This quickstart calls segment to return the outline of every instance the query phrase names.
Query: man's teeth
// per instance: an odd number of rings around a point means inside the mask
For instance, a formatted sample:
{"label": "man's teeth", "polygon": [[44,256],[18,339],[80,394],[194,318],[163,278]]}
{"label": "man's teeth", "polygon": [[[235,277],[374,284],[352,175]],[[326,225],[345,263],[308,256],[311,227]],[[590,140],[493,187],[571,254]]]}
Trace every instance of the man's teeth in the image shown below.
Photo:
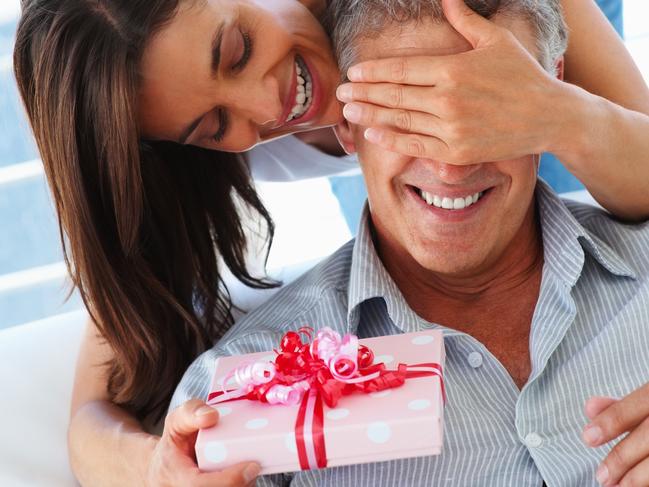
{"label": "man's teeth", "polygon": [[306,66],[301,59],[296,58],[295,64],[297,81],[295,103],[286,121],[288,122],[302,116],[308,109],[312,101],[313,91],[311,76]]}
{"label": "man's teeth", "polygon": [[484,192],[475,193],[475,194],[457,198],[442,197],[420,190],[418,191],[422,199],[429,205],[448,210],[458,210],[466,208],[474,204],[483,196]]}

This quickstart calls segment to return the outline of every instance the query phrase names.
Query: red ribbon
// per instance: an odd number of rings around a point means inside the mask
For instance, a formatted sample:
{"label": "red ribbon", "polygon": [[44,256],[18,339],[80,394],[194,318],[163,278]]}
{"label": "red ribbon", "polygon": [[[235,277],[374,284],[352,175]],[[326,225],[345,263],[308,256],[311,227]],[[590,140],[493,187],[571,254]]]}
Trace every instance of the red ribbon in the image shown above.
{"label": "red ribbon", "polygon": [[[208,403],[212,404],[244,399],[268,402],[267,397],[269,390],[275,385],[288,386],[307,380],[311,387],[302,397],[295,425],[295,436],[300,467],[304,470],[327,467],[327,461],[323,425],[324,421],[323,402],[330,408],[335,408],[342,396],[358,392],[365,394],[398,387],[404,384],[407,379],[435,376],[439,376],[443,401],[446,402],[446,397],[441,364],[427,363],[408,365],[400,363],[395,371],[387,369],[383,363],[373,364],[374,355],[370,349],[363,345],[358,347],[358,382],[349,383],[335,379],[326,364],[317,357],[313,357],[308,343],[303,345],[299,333],[289,332],[281,339],[281,350],[275,360],[276,376],[269,382],[255,386],[246,394],[218,401],[219,397],[232,391],[216,391],[209,394]],[[311,337],[310,329],[302,329],[298,331]],[[364,380],[372,375],[376,377]]]}

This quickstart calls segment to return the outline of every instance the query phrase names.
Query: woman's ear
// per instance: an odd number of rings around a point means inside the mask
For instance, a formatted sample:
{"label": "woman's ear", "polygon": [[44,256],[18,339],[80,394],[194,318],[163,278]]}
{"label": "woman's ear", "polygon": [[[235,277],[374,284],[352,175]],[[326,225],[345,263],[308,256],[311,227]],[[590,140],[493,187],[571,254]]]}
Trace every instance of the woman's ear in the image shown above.
{"label": "woman's ear", "polygon": [[321,17],[325,10],[327,5],[327,0],[297,0],[302,4],[317,18]]}
{"label": "woman's ear", "polygon": [[356,148],[353,134],[353,130],[351,124],[347,120],[343,120],[334,127],[334,131],[337,138],[340,144],[346,153],[350,155],[356,153]]}

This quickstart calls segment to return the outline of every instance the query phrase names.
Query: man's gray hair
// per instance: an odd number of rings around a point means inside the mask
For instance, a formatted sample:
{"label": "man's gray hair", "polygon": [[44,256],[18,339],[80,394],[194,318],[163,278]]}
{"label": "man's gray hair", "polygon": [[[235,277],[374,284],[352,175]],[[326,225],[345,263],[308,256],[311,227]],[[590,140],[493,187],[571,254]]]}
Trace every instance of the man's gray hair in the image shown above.
{"label": "man's gray hair", "polygon": [[[376,37],[386,26],[396,23],[403,23],[428,18],[440,23],[445,20],[441,0],[329,0],[323,23],[331,36],[335,52],[342,74],[356,61],[356,44],[359,39]],[[560,0],[465,0],[466,5],[484,17],[489,18],[499,13],[522,17],[530,24],[537,39],[538,60],[545,69],[554,74],[556,69],[556,63],[564,53],[567,46],[567,30],[563,17]]]}

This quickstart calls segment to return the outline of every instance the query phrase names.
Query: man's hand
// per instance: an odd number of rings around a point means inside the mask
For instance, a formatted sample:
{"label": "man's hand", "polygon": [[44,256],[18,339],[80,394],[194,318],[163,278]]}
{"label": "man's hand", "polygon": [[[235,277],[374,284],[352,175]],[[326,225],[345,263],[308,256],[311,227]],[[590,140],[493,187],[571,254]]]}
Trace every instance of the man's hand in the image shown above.
{"label": "man's hand", "polygon": [[366,138],[388,150],[415,157],[431,158],[454,164],[466,164],[518,158],[524,155],[540,153],[550,149],[560,152],[567,129],[562,108],[564,98],[575,96],[578,90],[569,88],[546,71],[509,30],[484,18],[467,7],[463,0],[444,0],[443,4],[446,17],[452,27],[468,41],[473,49],[454,55],[436,56],[426,55],[366,61],[350,68],[347,75],[351,82],[340,86],[337,93],[339,99],[346,103],[343,114],[350,122],[367,127]]}
{"label": "man's hand", "polygon": [[612,486],[616,485],[637,487],[649,486],[649,385],[648,383],[620,400],[602,397],[593,397],[588,400],[585,406],[585,412],[590,422],[584,429],[582,436],[584,441],[588,446],[596,447],[613,440],[626,433],[629,434],[618,443],[600,465],[596,474],[597,480],[604,486]]}
{"label": "man's hand", "polygon": [[194,446],[198,430],[213,426],[218,422],[218,412],[199,400],[190,400],[174,411],[166,418],[163,434],[152,454],[147,473],[146,485],[152,487],[168,486],[217,487],[232,487],[253,485],[261,467],[254,463],[242,463],[217,472],[204,473],[199,471],[195,461]]}

